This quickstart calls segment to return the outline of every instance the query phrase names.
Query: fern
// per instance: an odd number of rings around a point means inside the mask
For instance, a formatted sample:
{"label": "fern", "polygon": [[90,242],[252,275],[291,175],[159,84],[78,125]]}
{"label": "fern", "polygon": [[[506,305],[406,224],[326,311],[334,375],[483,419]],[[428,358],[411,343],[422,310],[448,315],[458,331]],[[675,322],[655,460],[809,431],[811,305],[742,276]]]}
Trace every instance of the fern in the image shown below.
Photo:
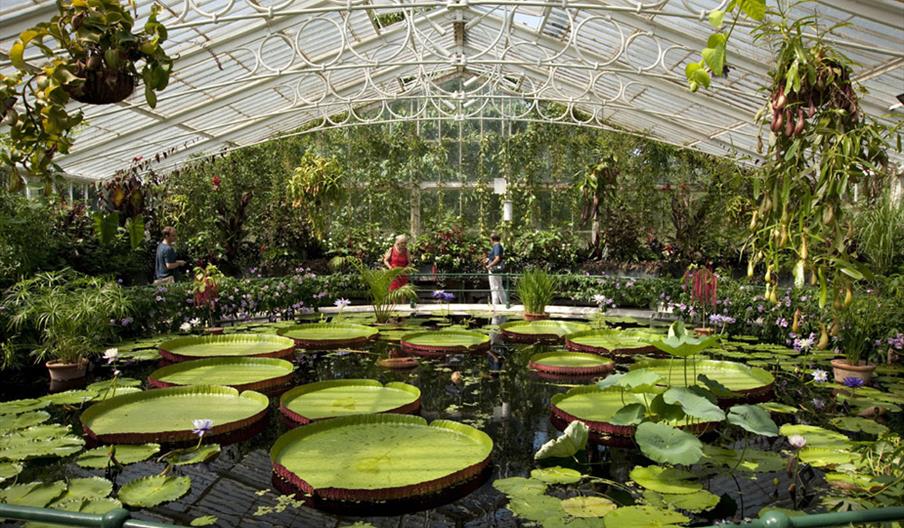
{"label": "fern", "polygon": [[416,291],[409,283],[393,291],[389,291],[390,286],[394,280],[401,276],[414,272],[412,267],[385,269],[371,269],[364,265],[360,259],[350,256],[348,257],[334,257],[330,263],[331,267],[338,268],[347,265],[352,266],[360,275],[362,282],[366,285],[368,294],[372,305],[375,318],[378,323],[384,323],[388,321],[396,305],[416,299]]}

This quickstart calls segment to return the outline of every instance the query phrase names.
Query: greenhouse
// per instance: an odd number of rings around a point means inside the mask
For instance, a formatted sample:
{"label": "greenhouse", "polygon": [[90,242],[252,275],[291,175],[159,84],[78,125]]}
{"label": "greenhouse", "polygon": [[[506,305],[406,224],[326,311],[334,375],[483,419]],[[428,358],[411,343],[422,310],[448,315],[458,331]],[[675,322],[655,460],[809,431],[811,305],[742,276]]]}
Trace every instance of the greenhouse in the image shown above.
{"label": "greenhouse", "polygon": [[903,526],[904,508],[904,4],[895,0],[612,0],[3,0],[0,8],[0,524],[29,527],[495,527],[598,528]]}

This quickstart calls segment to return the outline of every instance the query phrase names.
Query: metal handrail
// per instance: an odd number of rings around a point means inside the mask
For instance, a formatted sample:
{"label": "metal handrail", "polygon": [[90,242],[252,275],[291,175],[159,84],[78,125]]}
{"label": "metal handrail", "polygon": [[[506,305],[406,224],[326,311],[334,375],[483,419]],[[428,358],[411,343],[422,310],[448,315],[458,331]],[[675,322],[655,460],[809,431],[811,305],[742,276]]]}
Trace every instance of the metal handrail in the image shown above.
{"label": "metal handrail", "polygon": [[179,526],[131,518],[131,512],[120,507],[103,514],[92,514],[7,504],[0,503],[0,519],[4,519],[58,524],[67,526],[91,528],[180,528]]}
{"label": "metal handrail", "polygon": [[761,518],[742,523],[732,524],[720,524],[711,526],[706,528],[816,528],[904,520],[904,507],[889,507],[882,508],[842,512],[833,512],[793,516],[781,511],[769,511]]}

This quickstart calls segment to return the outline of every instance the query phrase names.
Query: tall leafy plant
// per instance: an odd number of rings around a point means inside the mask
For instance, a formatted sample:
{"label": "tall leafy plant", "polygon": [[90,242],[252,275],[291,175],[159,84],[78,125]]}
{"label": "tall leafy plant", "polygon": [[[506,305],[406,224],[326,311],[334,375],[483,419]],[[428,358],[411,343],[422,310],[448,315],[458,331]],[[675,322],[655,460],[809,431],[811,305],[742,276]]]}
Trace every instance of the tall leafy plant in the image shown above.
{"label": "tall leafy plant", "polygon": [[540,269],[532,269],[525,272],[518,281],[517,286],[517,290],[518,296],[524,306],[525,312],[533,314],[541,314],[545,311],[545,307],[552,302],[555,292],[556,282],[555,278],[545,271]]}
{"label": "tall leafy plant", "polygon": [[357,257],[348,257],[334,257],[331,261],[331,267],[338,268],[348,265],[357,271],[360,276],[362,282],[366,287],[372,306],[375,318],[378,323],[385,323],[391,318],[392,312],[398,304],[416,299],[416,293],[412,285],[408,284],[391,291],[390,286],[396,278],[414,272],[412,267],[385,269],[386,268],[372,269],[363,264]]}

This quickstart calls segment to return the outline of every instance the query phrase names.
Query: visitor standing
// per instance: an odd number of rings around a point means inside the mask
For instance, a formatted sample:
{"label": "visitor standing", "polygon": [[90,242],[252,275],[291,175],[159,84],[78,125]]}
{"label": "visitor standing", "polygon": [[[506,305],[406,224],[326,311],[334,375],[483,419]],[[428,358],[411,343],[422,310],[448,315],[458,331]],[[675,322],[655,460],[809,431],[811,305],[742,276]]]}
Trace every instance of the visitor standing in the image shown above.
{"label": "visitor standing", "polygon": [[178,260],[173,245],[176,239],[176,229],[168,225],[162,229],[163,239],[159,244],[156,251],[155,266],[155,277],[154,284],[167,284],[175,282],[173,271],[186,265],[185,260]]}
{"label": "visitor standing", "polygon": [[504,250],[497,233],[490,234],[491,249],[487,255],[485,261],[489,276],[489,282],[491,293],[491,300],[494,305],[497,304],[508,305],[508,300],[507,295],[503,285],[503,279],[501,275],[504,270]]}
{"label": "visitor standing", "polygon": [[[404,268],[409,266],[409,255],[407,247],[408,239],[406,235],[402,234],[396,237],[394,243],[385,254],[383,260],[384,265],[389,269],[400,268]],[[391,292],[409,283],[407,275],[400,275],[394,279],[390,285],[389,290]]]}

